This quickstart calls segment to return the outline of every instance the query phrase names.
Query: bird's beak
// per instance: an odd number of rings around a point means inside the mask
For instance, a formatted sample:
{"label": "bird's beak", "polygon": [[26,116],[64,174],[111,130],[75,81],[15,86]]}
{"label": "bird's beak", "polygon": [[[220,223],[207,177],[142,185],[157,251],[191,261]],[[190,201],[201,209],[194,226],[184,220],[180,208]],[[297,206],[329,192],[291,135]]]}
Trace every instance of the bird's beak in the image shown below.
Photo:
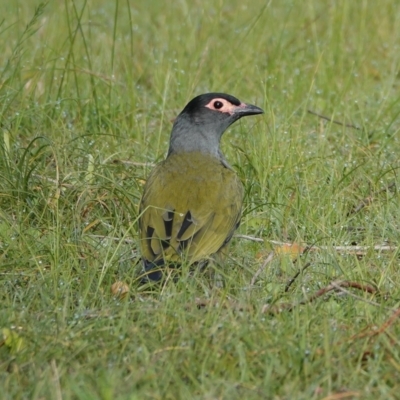
{"label": "bird's beak", "polygon": [[240,105],[236,107],[232,110],[234,115],[236,115],[240,117],[251,115],[255,115],[264,113],[264,111],[260,108],[254,105],[242,103]]}

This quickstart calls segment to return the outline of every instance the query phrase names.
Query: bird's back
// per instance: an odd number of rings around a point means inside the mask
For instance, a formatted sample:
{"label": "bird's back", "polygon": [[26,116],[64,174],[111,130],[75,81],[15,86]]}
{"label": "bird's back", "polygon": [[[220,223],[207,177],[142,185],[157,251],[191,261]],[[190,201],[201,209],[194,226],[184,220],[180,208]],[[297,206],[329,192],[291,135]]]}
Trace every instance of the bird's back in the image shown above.
{"label": "bird's back", "polygon": [[188,263],[193,263],[208,257],[217,252],[229,241],[240,220],[243,195],[243,186],[233,170],[227,167],[218,158],[199,152],[184,152],[170,155],[166,160],[157,165],[149,177],[144,190],[140,210],[140,235],[143,260],[151,267],[163,265],[166,261],[181,262],[186,259]]}

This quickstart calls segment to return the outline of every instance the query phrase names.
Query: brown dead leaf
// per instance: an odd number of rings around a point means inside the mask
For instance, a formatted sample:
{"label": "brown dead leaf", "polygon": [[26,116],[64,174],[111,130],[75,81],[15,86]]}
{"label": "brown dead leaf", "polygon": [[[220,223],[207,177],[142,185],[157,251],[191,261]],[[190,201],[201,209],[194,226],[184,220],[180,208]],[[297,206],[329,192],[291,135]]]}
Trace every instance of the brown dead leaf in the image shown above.
{"label": "brown dead leaf", "polygon": [[115,296],[121,299],[125,298],[126,296],[129,292],[129,287],[125,282],[121,281],[116,281],[111,287],[111,293]]}
{"label": "brown dead leaf", "polygon": [[306,247],[300,245],[296,243],[286,243],[279,246],[275,247],[275,253],[279,255],[289,256],[293,261],[295,259],[305,251]]}
{"label": "brown dead leaf", "polygon": [[342,391],[344,392],[340,392],[329,395],[323,398],[322,400],[330,400],[349,399],[354,399],[360,397],[361,393],[357,391]]}

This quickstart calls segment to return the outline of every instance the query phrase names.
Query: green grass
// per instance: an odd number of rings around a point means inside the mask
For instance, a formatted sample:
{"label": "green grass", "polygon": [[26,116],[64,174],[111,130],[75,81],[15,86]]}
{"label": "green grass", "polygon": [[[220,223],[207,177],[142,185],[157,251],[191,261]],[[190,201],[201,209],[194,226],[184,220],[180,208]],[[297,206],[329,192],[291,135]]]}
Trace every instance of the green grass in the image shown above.
{"label": "green grass", "polygon": [[[335,245],[398,245],[400,237],[398,196],[400,87],[400,9],[394,1],[235,1],[84,1],[14,2],[1,0],[0,103],[0,375],[1,399],[68,399],[396,399],[400,390],[399,318],[384,326],[400,303],[399,251],[368,251],[363,256],[335,251]],[[149,289],[137,283],[141,267],[137,233],[137,207],[151,164],[165,157],[172,120],[192,96],[209,91],[224,91],[264,108],[265,116],[244,119],[223,136],[223,150],[246,186],[245,212],[239,233],[265,239],[265,244],[234,238],[229,259],[221,271],[223,288],[207,274],[183,274],[180,280]],[[313,301],[273,315],[264,312],[266,305],[296,304],[337,279],[375,286],[377,293],[372,294],[349,288],[350,294],[332,292]],[[306,253],[297,260],[278,255],[260,274],[252,287],[250,283],[273,246],[270,240],[324,246],[324,250]],[[122,300],[111,293],[111,284],[121,280],[129,286],[129,294]],[[331,123],[307,112],[311,110],[360,129]],[[310,265],[285,292],[285,284],[306,264]],[[351,211],[370,195],[374,199],[356,213]]]}

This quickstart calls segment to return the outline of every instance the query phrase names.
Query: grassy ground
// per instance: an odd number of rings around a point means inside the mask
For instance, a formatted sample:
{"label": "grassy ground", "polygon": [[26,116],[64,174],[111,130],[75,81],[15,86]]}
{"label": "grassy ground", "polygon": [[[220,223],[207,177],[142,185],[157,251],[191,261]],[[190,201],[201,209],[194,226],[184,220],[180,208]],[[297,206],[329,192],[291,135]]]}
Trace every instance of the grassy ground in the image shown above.
{"label": "grassy ground", "polygon": [[[398,196],[400,85],[400,10],[395,1],[241,1],[105,1],[52,0],[48,3],[1,0],[0,100],[0,376],[1,398],[64,399],[395,399],[400,397],[400,327],[397,309],[400,296]],[[222,289],[207,275],[183,273],[180,280],[150,289],[137,284],[141,258],[137,246],[137,206],[150,165],[165,157],[172,120],[191,97],[207,91],[224,91],[265,108],[265,116],[242,120],[224,136],[223,150],[246,186],[245,212],[239,234],[265,239],[263,243],[234,238],[227,263],[221,271],[224,282]],[[301,256],[271,241],[321,246],[319,251],[307,251]],[[339,280],[348,285],[309,301],[311,295]],[[123,299],[110,289],[119,280],[130,288]],[[369,246],[360,254],[336,246]],[[308,109],[343,123],[338,125],[309,113]],[[287,281],[306,267],[285,292]],[[276,253],[272,261],[265,263],[272,249]],[[388,245],[391,250],[370,247]]]}

